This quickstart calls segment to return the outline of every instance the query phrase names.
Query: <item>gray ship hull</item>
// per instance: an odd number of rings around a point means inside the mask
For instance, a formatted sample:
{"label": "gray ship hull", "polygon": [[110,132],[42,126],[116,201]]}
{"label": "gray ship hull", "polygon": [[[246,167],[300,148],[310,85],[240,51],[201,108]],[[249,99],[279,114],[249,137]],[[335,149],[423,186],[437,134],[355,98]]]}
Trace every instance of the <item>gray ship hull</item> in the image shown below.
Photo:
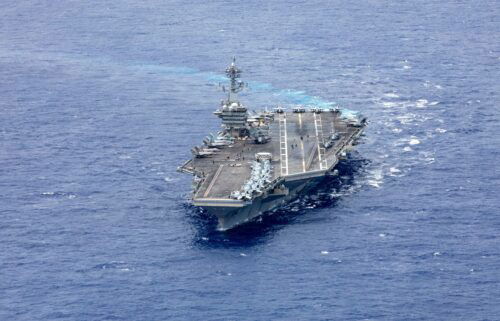
{"label": "gray ship hull", "polygon": [[217,229],[221,231],[225,231],[240,225],[251,221],[262,215],[271,214],[271,211],[298,197],[302,193],[314,187],[325,178],[324,177],[308,178],[284,183],[286,190],[286,194],[279,194],[263,195],[252,200],[252,203],[240,208],[235,209],[230,207],[220,206],[202,207],[210,214],[217,217],[218,221]]}

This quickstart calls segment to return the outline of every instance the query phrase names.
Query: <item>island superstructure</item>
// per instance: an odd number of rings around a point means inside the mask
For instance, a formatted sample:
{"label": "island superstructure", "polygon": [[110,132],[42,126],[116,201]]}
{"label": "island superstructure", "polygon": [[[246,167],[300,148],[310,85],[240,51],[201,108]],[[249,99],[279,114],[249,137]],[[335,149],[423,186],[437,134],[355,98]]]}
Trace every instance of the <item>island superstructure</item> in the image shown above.
{"label": "island superstructure", "polygon": [[203,208],[218,218],[218,229],[227,230],[251,220],[297,197],[301,192],[305,192],[327,177],[335,174],[335,166],[356,143],[366,125],[366,119],[358,113],[344,112],[337,107],[325,108],[314,106],[295,106],[288,110],[278,105],[271,111],[263,111],[256,113],[249,113],[247,107],[239,101],[237,94],[246,86],[240,81],[241,70],[237,68],[234,60],[226,70],[226,74],[230,81],[228,94],[214,114],[221,119],[221,130],[215,134],[210,134],[203,140],[203,144],[192,148],[193,157],[177,169],[181,172],[194,175],[194,183],[192,203]]}

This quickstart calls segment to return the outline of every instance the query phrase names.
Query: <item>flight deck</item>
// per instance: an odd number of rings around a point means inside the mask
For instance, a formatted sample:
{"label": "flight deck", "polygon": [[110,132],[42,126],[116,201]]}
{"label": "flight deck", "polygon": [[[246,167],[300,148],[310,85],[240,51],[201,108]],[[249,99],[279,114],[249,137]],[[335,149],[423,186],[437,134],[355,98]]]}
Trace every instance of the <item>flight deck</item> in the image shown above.
{"label": "flight deck", "polygon": [[[255,158],[255,154],[261,152],[267,152],[272,154],[273,178],[292,176],[303,173],[328,170],[337,163],[339,157],[338,153],[343,145],[350,142],[360,129],[349,125],[338,113],[326,111],[318,113],[309,111],[300,113],[286,112],[274,114],[274,120],[269,123],[270,142],[263,144],[258,144],[248,139],[238,139],[231,145],[219,149],[209,157],[199,158],[194,158],[184,165],[187,170],[195,172],[205,178],[194,195],[194,199],[229,199],[231,192],[240,188],[250,176],[252,162]],[[325,148],[324,143],[327,138],[336,137],[329,148]]]}

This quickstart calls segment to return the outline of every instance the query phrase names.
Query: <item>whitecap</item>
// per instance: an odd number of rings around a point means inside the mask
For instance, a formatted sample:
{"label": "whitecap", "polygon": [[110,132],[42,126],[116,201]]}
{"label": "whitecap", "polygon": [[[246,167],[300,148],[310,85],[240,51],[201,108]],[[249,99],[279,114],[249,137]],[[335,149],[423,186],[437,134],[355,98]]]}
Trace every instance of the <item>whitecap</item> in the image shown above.
{"label": "whitecap", "polygon": [[427,103],[428,105],[428,100],[424,99],[419,99],[418,101],[417,99],[415,106],[418,108],[422,108],[426,107]]}
{"label": "whitecap", "polygon": [[329,254],[329,251],[321,251],[322,256],[323,255],[325,255]]}
{"label": "whitecap", "polygon": [[170,182],[174,181],[174,179],[169,177],[165,177],[164,180],[166,182]]}
{"label": "whitecap", "polygon": [[388,174],[389,176],[398,177],[403,176],[403,174],[401,170],[395,167],[391,167],[389,170],[389,174]]}
{"label": "whitecap", "polygon": [[411,145],[415,145],[420,144],[420,141],[418,139],[414,138],[412,138],[411,140],[410,138],[409,144]]}
{"label": "whitecap", "polygon": [[429,157],[424,159],[427,164],[431,164],[435,162],[435,158],[433,157]]}
{"label": "whitecap", "polygon": [[439,101],[434,101],[430,103],[429,102],[429,106],[434,106],[440,103]]}
{"label": "whitecap", "polygon": [[403,130],[399,128],[395,128],[391,130],[395,133],[401,133],[402,131]]}
{"label": "whitecap", "polygon": [[413,149],[411,147],[407,146],[403,148],[403,151],[408,152],[412,151]]}
{"label": "whitecap", "polygon": [[376,188],[379,188],[383,181],[383,174],[382,169],[377,169],[370,172],[370,174],[368,181],[367,179],[367,184]]}
{"label": "whitecap", "polygon": [[400,96],[395,93],[387,93],[383,95],[390,98],[400,98],[398,97]]}
{"label": "whitecap", "polygon": [[440,128],[436,128],[435,131],[439,133],[444,133],[448,131],[445,129]]}
{"label": "whitecap", "polygon": [[240,256],[245,257],[248,255],[244,253],[240,253]]}
{"label": "whitecap", "polygon": [[384,107],[389,108],[395,107],[398,105],[394,102],[384,102],[382,103]]}
{"label": "whitecap", "polygon": [[371,173],[373,173],[373,177],[378,180],[381,180],[383,177],[382,170],[380,169],[376,169],[378,170],[375,170]]}
{"label": "whitecap", "polygon": [[386,237],[386,234],[385,233],[381,233],[380,232],[379,237],[383,237],[381,238]]}
{"label": "whitecap", "polygon": [[415,120],[415,115],[413,114],[406,114],[396,117],[396,119],[402,124],[408,124]]}

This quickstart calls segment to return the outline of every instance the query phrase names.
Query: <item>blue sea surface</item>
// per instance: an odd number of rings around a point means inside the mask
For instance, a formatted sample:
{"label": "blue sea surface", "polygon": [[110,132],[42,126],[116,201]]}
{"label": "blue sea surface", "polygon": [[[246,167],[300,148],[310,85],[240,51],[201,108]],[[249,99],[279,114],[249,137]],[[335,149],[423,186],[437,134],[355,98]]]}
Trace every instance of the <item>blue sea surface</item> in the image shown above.
{"label": "blue sea surface", "polygon": [[[348,1],[286,0],[142,1],[67,1],[20,0],[3,2],[0,11],[0,320],[500,320],[500,6],[498,0]],[[240,99],[252,109],[272,108],[277,104],[333,105],[363,113],[371,121],[361,145],[339,167],[340,176],[325,182],[313,194],[304,196],[267,217],[227,233],[217,232],[215,219],[189,204],[192,177],[176,173],[176,168],[191,156],[189,149],[220,126],[213,113],[223,95],[224,69],[235,55],[248,87]]]}

